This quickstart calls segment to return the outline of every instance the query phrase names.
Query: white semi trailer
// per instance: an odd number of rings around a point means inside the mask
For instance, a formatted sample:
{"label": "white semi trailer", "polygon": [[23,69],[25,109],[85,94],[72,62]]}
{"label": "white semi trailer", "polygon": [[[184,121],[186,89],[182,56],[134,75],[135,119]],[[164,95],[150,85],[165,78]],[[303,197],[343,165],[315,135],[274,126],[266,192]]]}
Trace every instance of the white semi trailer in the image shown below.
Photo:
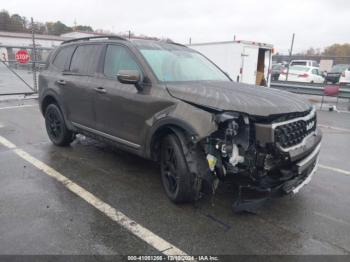
{"label": "white semi trailer", "polygon": [[232,80],[239,82],[263,86],[270,86],[273,46],[269,44],[247,41],[228,41],[226,42],[199,43],[188,45],[189,47],[198,51],[214,62],[216,64],[232,78]]}

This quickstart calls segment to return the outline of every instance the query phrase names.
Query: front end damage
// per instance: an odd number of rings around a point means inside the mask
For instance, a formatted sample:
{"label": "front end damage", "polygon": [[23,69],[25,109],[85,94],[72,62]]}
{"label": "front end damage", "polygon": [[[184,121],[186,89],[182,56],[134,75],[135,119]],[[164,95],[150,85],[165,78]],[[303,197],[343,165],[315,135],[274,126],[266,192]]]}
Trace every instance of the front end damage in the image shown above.
{"label": "front end damage", "polygon": [[[233,112],[228,112],[216,114],[215,119],[217,126],[217,130],[197,143],[196,148],[200,147],[202,153],[193,154],[190,149],[187,155],[191,172],[198,174],[196,185],[197,190],[205,188],[214,194],[219,181],[229,181],[235,184],[237,193],[233,206],[234,211],[253,211],[258,204],[271,197],[294,193],[298,192],[300,188],[309,182],[316,169],[322,134],[317,128],[316,121],[316,113],[314,109],[302,113],[283,115],[266,118],[259,118]],[[206,164],[203,164],[203,158],[206,158]]]}

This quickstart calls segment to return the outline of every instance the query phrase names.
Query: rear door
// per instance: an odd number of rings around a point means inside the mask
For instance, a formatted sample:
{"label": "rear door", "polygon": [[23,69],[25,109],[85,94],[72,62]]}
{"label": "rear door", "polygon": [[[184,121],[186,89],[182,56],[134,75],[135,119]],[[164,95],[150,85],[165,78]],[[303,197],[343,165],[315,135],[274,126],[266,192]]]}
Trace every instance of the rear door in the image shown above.
{"label": "rear door", "polygon": [[245,46],[243,47],[242,60],[242,65],[241,82],[249,84],[256,84],[257,65],[258,61],[258,55],[259,49],[256,47]]}
{"label": "rear door", "polygon": [[68,119],[78,126],[81,127],[95,128],[95,114],[93,106],[93,98],[95,94],[94,86],[91,83],[92,79],[95,77],[102,49],[102,44],[84,44],[78,46],[74,52],[70,64],[69,69],[62,74],[62,81],[57,83],[60,86],[63,99],[65,106]]}

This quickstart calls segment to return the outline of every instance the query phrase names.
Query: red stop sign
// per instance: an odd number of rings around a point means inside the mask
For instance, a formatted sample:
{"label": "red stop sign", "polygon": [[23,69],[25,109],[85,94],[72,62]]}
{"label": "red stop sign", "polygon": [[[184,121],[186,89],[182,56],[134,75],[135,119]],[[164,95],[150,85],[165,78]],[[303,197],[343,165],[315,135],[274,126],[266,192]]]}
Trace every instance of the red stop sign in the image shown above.
{"label": "red stop sign", "polygon": [[17,61],[21,64],[26,64],[30,60],[30,56],[28,52],[25,50],[20,50],[16,53],[15,57]]}

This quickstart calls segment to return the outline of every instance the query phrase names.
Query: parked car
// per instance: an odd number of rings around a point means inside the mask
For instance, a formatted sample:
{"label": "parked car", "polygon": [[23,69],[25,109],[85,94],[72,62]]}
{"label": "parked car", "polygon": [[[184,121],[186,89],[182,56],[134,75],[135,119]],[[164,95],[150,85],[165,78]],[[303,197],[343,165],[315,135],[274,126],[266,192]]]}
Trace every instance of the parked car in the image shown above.
{"label": "parked car", "polygon": [[327,73],[326,80],[328,82],[330,82],[334,84],[337,83],[350,83],[350,65],[348,64],[338,64],[334,66],[333,66],[330,72]]}
{"label": "parked car", "polygon": [[317,61],[313,60],[292,60],[289,65],[290,67],[294,66],[298,66],[315,67],[319,67],[319,63],[318,65]]}
{"label": "parked car", "polygon": [[280,64],[273,64],[272,66],[272,70],[271,74],[272,80],[276,81],[277,79],[278,81],[280,74],[287,68],[284,65]]}
{"label": "parked car", "polygon": [[238,184],[239,199],[234,204],[236,212],[246,208],[244,199],[253,192],[258,193],[260,199],[275,195],[298,193],[299,189],[309,182],[316,169],[322,134],[316,124],[316,111],[311,105],[294,94],[263,87],[234,82],[218,67],[198,52],[180,44],[158,41],[134,39],[129,40],[116,37],[94,37],[71,40],[64,42],[53,52],[48,61],[47,68],[39,75],[39,101],[49,138],[56,146],[68,146],[75,138],[78,133],[112,144],[136,155],[159,162],[162,182],[167,196],[175,203],[192,201],[200,198],[203,194],[215,191],[219,181],[230,179]]}
{"label": "parked car", "polygon": [[322,74],[317,67],[296,66],[293,66],[289,68],[289,73],[287,69],[286,69],[280,74],[279,79],[281,81],[286,81],[287,79],[287,72],[288,74],[288,81],[298,82],[315,83],[324,83],[325,80]]}

